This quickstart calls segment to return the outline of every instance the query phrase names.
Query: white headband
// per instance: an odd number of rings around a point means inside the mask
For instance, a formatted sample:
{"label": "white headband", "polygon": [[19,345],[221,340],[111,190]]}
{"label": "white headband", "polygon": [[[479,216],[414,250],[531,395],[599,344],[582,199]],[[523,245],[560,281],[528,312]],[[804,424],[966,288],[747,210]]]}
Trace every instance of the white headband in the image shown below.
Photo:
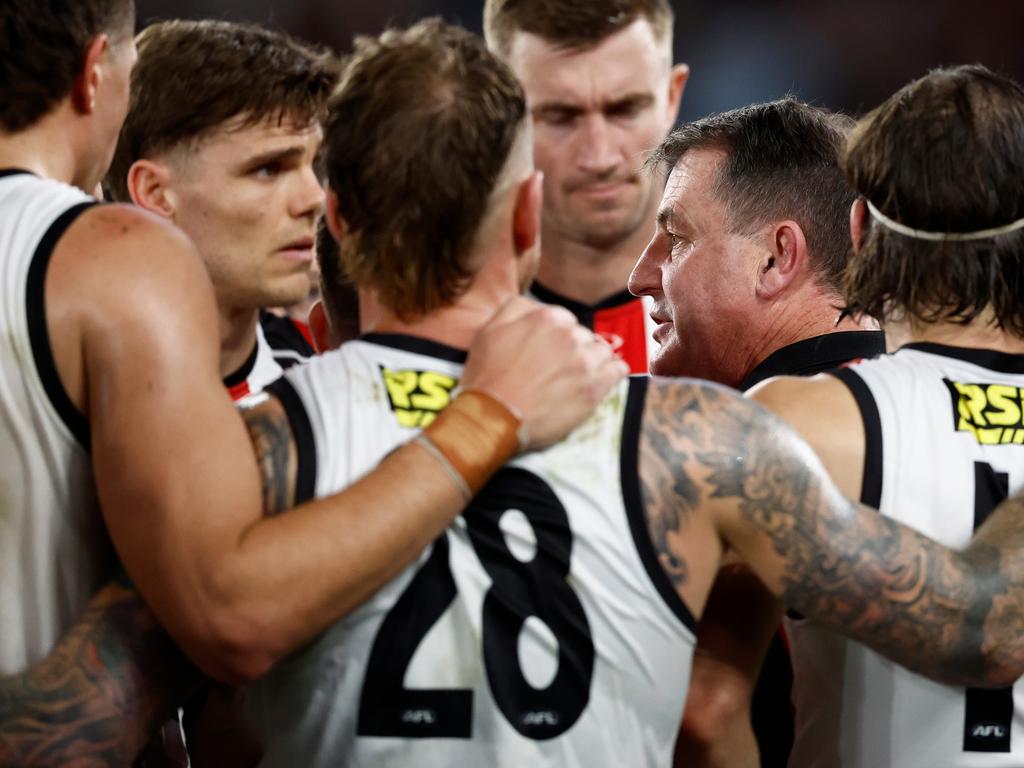
{"label": "white headband", "polygon": [[939,242],[943,241],[954,242],[972,241],[990,238],[1024,228],[1024,217],[1003,226],[964,233],[947,233],[915,229],[896,222],[880,212],[871,201],[864,198],[865,202],[873,218],[885,227],[895,232],[911,238]]}

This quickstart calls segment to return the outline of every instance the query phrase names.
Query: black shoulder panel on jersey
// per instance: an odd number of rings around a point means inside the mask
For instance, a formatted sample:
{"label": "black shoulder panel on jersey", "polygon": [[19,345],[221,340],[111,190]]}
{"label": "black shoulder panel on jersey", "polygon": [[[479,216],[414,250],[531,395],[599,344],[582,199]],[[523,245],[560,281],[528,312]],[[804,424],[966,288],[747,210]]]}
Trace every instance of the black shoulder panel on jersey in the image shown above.
{"label": "black shoulder panel on jersey", "polygon": [[84,449],[90,450],[91,435],[87,419],[76,407],[67,393],[60,378],[52,352],[46,318],[45,303],[45,278],[52,255],[58,241],[79,215],[98,203],[91,200],[70,207],[55,219],[43,236],[32,258],[27,277],[26,294],[26,314],[32,353],[37,370],[50,401],[61,419]]}
{"label": "black shoulder panel on jersey", "polygon": [[623,425],[620,464],[620,478],[625,508],[635,546],[646,571],[658,593],[676,616],[690,631],[696,634],[697,622],[689,608],[679,595],[659,563],[649,532],[642,497],[638,465],[639,445],[648,381],[648,376],[632,376],[629,382],[629,390]]}
{"label": "black shoulder panel on jersey", "polygon": [[313,499],[315,495],[317,472],[317,463],[316,448],[312,426],[308,415],[300,396],[286,377],[281,377],[266,387],[265,391],[275,396],[281,403],[286,413],[295,440],[297,456],[297,465],[295,499],[297,505]]}
{"label": "black shoulder panel on jersey", "polygon": [[828,372],[847,386],[856,401],[861,414],[865,433],[865,445],[864,464],[860,502],[876,509],[880,508],[883,477],[883,445],[880,418],[876,403],[866,383],[853,369],[846,367]]}

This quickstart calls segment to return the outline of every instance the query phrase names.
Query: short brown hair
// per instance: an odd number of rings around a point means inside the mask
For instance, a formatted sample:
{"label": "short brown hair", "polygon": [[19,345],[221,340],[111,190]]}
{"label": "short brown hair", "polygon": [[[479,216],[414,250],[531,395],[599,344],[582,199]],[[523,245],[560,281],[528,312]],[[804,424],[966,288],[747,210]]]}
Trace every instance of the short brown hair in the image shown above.
{"label": "short brown hair", "polygon": [[103,32],[132,34],[134,24],[134,3],[130,0],[52,0],[48,2],[27,4],[10,1],[0,4],[0,46],[4,52],[0,59],[0,125],[5,132],[15,133],[28,128],[48,113],[69,94],[72,86],[83,65],[85,53],[92,40]]}
{"label": "short brown hair", "polygon": [[321,119],[330,94],[337,80],[339,64],[328,51],[305,45],[284,34],[253,25],[208,20],[186,21],[161,22],[148,27],[137,37],[138,61],[132,75],[130,105],[107,180],[114,199],[128,201],[127,174],[134,161],[201,139],[227,122],[240,118],[242,127],[270,120],[294,120],[301,124]]}
{"label": "short brown hair", "polygon": [[757,104],[692,121],[671,132],[648,162],[661,165],[669,173],[689,150],[719,149],[727,154],[711,193],[726,206],[734,232],[789,218],[800,224],[807,241],[811,267],[824,287],[839,293],[850,247],[848,224],[849,209],[855,197],[838,163],[853,120],[789,97],[769,103]]}
{"label": "short brown hair", "polygon": [[427,19],[406,30],[389,30],[378,38],[358,37],[337,91],[330,104],[325,136],[327,177],[347,230],[339,248],[346,273],[361,287],[373,287],[381,304],[407,322],[453,302],[466,289],[477,266],[470,261],[474,238],[488,208],[490,196],[526,120],[525,96],[513,73],[489,52],[480,37],[436,19]]}
{"label": "short brown hair", "polygon": [[508,56],[515,32],[524,32],[537,35],[547,42],[568,49],[585,48],[597,45],[610,36],[626,28],[639,18],[646,19],[651,25],[657,39],[661,40],[671,36],[673,21],[672,8],[667,0],[486,0],[484,8],[484,30],[489,46],[502,57]]}
{"label": "short brown hair", "polygon": [[[914,229],[938,232],[966,233],[1005,225],[1024,216],[1024,92],[1019,85],[978,65],[936,70],[900,90],[856,125],[842,164],[855,191],[889,218]],[[870,314],[882,320],[915,320],[926,323],[949,321],[967,324],[990,307],[1000,328],[1024,337],[1024,231],[969,242],[934,242],[906,237],[873,220],[850,263],[845,289],[848,312]]]}

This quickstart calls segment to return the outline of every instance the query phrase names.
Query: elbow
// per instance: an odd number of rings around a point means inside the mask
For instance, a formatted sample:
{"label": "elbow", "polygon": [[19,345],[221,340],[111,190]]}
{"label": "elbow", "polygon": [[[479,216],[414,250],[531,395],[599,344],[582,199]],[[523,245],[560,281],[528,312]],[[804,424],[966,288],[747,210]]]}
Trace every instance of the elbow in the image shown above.
{"label": "elbow", "polygon": [[261,625],[246,617],[234,616],[222,610],[209,617],[202,636],[194,638],[184,650],[203,673],[214,680],[234,686],[247,684],[265,675],[284,655],[280,643],[276,642],[272,632],[261,631]]}
{"label": "elbow", "polygon": [[676,751],[677,758],[687,757],[683,764],[700,764],[699,759],[753,740],[753,734],[750,722],[750,699],[749,692],[727,684],[720,684],[710,688],[700,687],[691,690],[680,729]]}
{"label": "elbow", "polygon": [[249,683],[263,676],[294,647],[283,634],[281,617],[263,606],[246,601],[230,600],[223,598],[205,600],[191,610],[190,625],[183,636],[176,637],[183,651],[204,674],[217,681],[235,686]]}

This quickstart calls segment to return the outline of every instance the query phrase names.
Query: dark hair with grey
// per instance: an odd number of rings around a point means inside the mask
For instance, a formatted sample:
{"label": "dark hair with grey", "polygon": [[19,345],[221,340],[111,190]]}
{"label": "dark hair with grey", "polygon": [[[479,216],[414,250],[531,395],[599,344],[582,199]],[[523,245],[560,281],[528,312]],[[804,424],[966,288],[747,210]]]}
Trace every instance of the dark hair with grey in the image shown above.
{"label": "dark hair with grey", "polygon": [[[1024,215],[1024,92],[1018,84],[979,65],[936,70],[906,86],[856,124],[842,164],[856,192],[871,201],[883,215],[913,229],[944,233],[965,233],[1007,225]],[[1024,338],[1024,232],[1019,231],[967,242],[929,241],[906,237],[873,221],[863,234],[858,252],[851,258],[845,290],[848,311],[886,319],[968,323],[989,309],[998,327]]]}
{"label": "dark hair with grey", "polygon": [[685,124],[671,133],[652,155],[648,164],[661,166],[669,174],[684,155],[693,150],[718,149],[728,154],[713,185],[712,194],[727,207],[732,231],[750,232],[771,222],[792,219],[800,225],[807,241],[811,264],[823,285],[838,293],[849,252],[848,212],[855,197],[840,169],[839,157],[853,120],[789,97],[717,114]]}
{"label": "dark hair with grey", "polygon": [[0,6],[0,86],[0,128],[9,133],[20,132],[37,122],[67,96],[82,67],[88,46],[101,33],[110,33],[113,43],[115,33],[130,41],[134,25],[134,4],[132,0],[50,0],[46,2],[28,3],[5,0]]}

